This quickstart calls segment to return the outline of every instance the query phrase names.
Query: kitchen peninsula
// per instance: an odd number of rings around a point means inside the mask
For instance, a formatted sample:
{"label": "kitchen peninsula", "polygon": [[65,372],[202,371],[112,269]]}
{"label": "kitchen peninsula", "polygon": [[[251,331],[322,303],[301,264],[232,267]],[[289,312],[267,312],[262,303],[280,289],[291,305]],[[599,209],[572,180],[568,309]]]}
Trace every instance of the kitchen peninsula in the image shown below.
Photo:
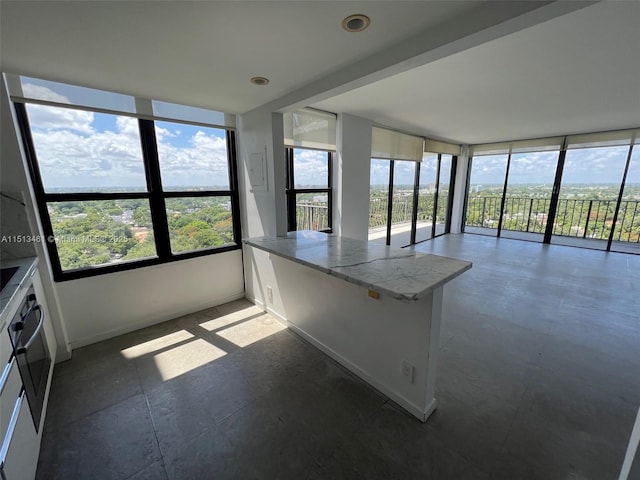
{"label": "kitchen peninsula", "polygon": [[339,236],[309,231],[290,232],[286,237],[260,237],[244,239],[244,258],[247,283],[247,295],[293,330],[424,422],[436,407],[434,392],[444,284],[471,268],[471,262],[393,248]]}

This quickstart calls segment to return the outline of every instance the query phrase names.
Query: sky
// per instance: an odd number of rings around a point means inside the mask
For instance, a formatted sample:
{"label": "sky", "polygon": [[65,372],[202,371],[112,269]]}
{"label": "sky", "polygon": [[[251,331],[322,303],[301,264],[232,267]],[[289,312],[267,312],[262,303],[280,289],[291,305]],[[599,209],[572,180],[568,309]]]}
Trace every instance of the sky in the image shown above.
{"label": "sky", "polygon": [[[570,184],[581,184],[594,183],[601,184],[620,183],[629,149],[628,147],[619,147],[572,149],[567,151],[563,173],[563,183]],[[558,151],[517,154],[512,154],[509,177],[509,183],[516,184],[553,184],[558,156]],[[485,184],[504,184],[507,159],[507,155],[476,156],[472,162],[472,167],[470,185]],[[632,175],[627,180],[638,182],[637,175]],[[636,161],[631,165],[639,163]]]}
{"label": "sky", "polygon": [[[48,106],[28,104],[27,109],[37,156],[46,190],[83,187],[89,190],[116,190],[123,187],[144,190],[146,186],[137,118]],[[168,189],[183,187],[201,187],[213,189],[229,189],[226,140],[224,130],[169,122],[156,122],[156,134],[163,186]],[[52,92],[52,99],[59,95]]]}
{"label": "sky", "polygon": [[[416,162],[410,161],[395,161],[394,166],[394,185],[413,185],[415,176]],[[432,186],[435,182],[437,170],[437,156],[433,155],[425,155],[422,160],[420,170],[420,185],[425,186]],[[370,185],[388,185],[389,177],[389,160],[372,159],[371,163],[370,180]],[[448,183],[450,178],[451,160],[451,155],[442,155],[441,179],[441,183]]]}
{"label": "sky", "polygon": [[[27,108],[37,155],[46,190],[83,187],[89,190],[115,190],[123,187],[144,190],[146,184],[137,122],[135,118],[27,103]],[[221,129],[158,121],[155,126],[163,185],[168,189],[187,187],[229,189],[225,132]],[[564,184],[605,183],[620,183],[629,147],[570,149],[566,155],[563,179]],[[553,184],[558,152],[537,152],[512,155],[509,179],[509,184]],[[327,152],[296,149],[294,158],[296,186],[327,186]],[[470,184],[504,184],[507,155],[476,156],[473,160]],[[67,92],[57,84],[54,92],[46,82],[22,84],[24,91],[34,97],[65,103],[70,101],[66,94],[73,96],[73,101],[86,104],[88,99],[79,97],[91,95],[95,102],[95,90],[74,88]],[[415,162],[395,161],[394,181],[395,185],[409,185],[414,183]],[[370,184],[375,185],[388,185],[389,161],[373,159],[371,163]],[[421,185],[431,185],[435,181],[436,157],[430,154],[421,161]],[[636,148],[627,183],[640,183],[640,149]],[[107,96],[100,101],[124,101],[132,97],[103,92]],[[450,162],[442,170],[448,172]]]}

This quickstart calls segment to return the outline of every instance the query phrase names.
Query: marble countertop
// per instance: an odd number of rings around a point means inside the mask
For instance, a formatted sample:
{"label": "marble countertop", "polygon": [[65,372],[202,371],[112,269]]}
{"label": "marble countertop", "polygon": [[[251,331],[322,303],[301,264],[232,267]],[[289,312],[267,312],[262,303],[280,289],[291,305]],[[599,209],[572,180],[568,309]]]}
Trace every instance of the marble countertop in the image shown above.
{"label": "marble countertop", "polygon": [[12,267],[19,267],[18,271],[14,274],[10,281],[0,293],[0,329],[3,329],[7,321],[9,321],[13,307],[24,295],[31,282],[29,281],[33,275],[38,265],[38,257],[30,257],[8,260],[3,260],[0,266],[3,268]]}
{"label": "marble countertop", "polygon": [[398,249],[344,237],[312,231],[289,232],[286,237],[260,237],[244,239],[245,244],[271,253],[375,291],[402,300],[418,300],[472,267],[471,262],[439,256]]}

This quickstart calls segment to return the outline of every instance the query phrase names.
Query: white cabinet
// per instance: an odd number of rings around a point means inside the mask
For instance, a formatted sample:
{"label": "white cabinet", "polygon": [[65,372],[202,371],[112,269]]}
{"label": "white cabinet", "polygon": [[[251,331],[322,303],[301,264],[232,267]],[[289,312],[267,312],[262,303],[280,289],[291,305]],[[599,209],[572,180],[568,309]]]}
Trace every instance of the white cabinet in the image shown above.
{"label": "white cabinet", "polygon": [[[53,364],[49,372],[42,417],[37,433],[27,400],[23,397],[7,453],[4,468],[4,475],[7,480],[33,480],[35,476],[42,432],[44,424],[47,402],[53,371]],[[22,391],[22,382],[17,363],[11,363],[12,347],[7,329],[8,323],[0,330],[0,372],[4,370],[7,365],[11,365],[5,386],[0,397],[0,443],[5,441],[13,413]],[[56,343],[48,315],[45,296],[37,269],[27,283],[32,283],[36,294],[37,300],[43,308],[45,321],[44,326],[45,336],[51,357],[55,358]],[[22,302],[22,298],[18,298],[17,302]]]}

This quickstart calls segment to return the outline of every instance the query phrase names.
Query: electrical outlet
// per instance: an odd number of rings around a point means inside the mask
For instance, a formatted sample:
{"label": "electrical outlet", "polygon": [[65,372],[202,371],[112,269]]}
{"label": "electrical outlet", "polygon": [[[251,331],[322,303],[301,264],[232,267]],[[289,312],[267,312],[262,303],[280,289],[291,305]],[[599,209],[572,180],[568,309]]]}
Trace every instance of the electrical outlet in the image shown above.
{"label": "electrical outlet", "polygon": [[414,384],[415,378],[415,366],[414,366],[404,359],[401,364],[401,371],[403,376],[406,377],[409,382],[409,383]]}
{"label": "electrical outlet", "polygon": [[273,291],[271,286],[267,286],[266,288],[267,292],[267,302],[269,305],[273,305]]}

